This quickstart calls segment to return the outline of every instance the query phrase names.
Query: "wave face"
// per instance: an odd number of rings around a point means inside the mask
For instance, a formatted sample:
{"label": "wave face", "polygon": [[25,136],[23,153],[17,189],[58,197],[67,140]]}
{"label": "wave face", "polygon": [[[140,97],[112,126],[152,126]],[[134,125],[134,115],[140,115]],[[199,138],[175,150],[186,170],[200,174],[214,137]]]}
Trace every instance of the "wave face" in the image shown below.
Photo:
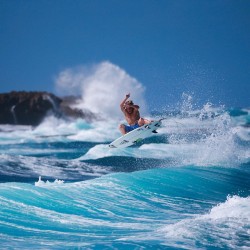
{"label": "wave face", "polygon": [[118,121],[87,123],[82,120],[64,121],[49,116],[39,127],[16,126],[4,125],[0,127],[0,249],[7,249],[136,249],[250,249],[250,115],[248,109],[232,109],[216,108],[209,104],[198,110],[194,110],[187,102],[180,111],[151,114],[151,119],[166,118],[158,133],[135,146],[121,150],[108,148],[108,144],[120,135],[117,129]]}

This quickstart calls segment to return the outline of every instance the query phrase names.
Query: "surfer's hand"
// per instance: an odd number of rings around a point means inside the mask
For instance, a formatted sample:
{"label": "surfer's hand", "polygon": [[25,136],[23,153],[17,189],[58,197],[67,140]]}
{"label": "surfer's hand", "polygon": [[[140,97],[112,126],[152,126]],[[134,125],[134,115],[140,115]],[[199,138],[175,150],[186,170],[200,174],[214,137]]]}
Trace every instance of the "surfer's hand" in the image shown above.
{"label": "surfer's hand", "polygon": [[129,92],[126,96],[127,100],[130,96],[130,93]]}

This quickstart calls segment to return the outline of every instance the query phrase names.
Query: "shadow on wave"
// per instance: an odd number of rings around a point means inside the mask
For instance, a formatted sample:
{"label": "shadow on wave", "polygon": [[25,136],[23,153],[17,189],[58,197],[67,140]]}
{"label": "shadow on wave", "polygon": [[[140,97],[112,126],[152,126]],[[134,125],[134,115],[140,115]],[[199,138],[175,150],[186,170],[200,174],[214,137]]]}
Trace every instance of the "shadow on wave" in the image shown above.
{"label": "shadow on wave", "polygon": [[137,158],[125,156],[112,156],[108,157],[105,157],[100,159],[90,160],[86,160],[83,162],[100,166],[105,166],[105,167],[110,169],[111,172],[132,172],[141,170],[145,170],[155,168],[159,168],[163,167],[176,165],[176,161],[172,159],[159,159],[141,158]]}

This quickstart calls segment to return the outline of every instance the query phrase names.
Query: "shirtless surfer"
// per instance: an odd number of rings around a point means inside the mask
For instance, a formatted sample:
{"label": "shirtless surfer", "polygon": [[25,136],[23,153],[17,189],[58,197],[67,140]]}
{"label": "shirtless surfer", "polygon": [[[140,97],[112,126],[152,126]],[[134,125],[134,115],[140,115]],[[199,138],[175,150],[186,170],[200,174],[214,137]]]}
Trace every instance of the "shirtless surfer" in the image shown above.
{"label": "shirtless surfer", "polygon": [[151,121],[140,117],[139,109],[140,107],[139,106],[134,104],[132,100],[128,100],[130,97],[130,93],[128,93],[123,101],[121,102],[120,107],[122,112],[124,113],[126,121],[127,121],[128,125],[122,124],[119,125],[119,129],[123,135],[145,124],[149,124]]}

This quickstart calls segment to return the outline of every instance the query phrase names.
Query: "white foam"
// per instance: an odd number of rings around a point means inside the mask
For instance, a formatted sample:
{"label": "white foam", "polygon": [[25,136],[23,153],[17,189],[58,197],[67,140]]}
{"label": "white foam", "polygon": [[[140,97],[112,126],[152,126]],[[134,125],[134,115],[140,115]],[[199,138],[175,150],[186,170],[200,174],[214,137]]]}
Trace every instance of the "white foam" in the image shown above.
{"label": "white foam", "polygon": [[39,176],[39,179],[36,183],[35,181],[35,186],[43,187],[52,186],[62,185],[64,182],[63,180],[59,180],[57,179],[53,182],[51,182],[47,180],[46,182],[42,180],[42,178],[43,177]]}
{"label": "white foam", "polygon": [[[159,230],[169,241],[173,241],[173,245],[177,242],[184,242],[191,249],[196,246],[198,238],[200,244],[207,246],[211,244],[218,247],[218,248],[227,246],[233,249],[240,249],[240,245],[245,250],[244,246],[250,245],[250,234],[249,230],[250,224],[250,197],[245,198],[237,196],[231,196],[233,197],[228,197],[226,201],[212,208],[208,214],[201,215],[197,215],[192,218],[182,220],[174,224],[170,224]],[[245,235],[245,243],[242,245],[242,236]]]}
{"label": "white foam", "polygon": [[234,196],[228,196],[226,202],[218,204],[216,207],[213,207],[208,215],[204,215],[204,218],[208,218],[214,220],[222,219],[224,220],[229,218],[233,218],[239,220],[241,220],[247,222],[245,223],[250,225],[250,197],[240,197],[236,195]]}
{"label": "white foam", "polygon": [[238,127],[236,128],[237,130],[237,134],[240,138],[241,140],[249,142],[250,140],[250,127],[245,127],[247,128],[243,127]]}
{"label": "white foam", "polygon": [[97,122],[93,122],[90,128],[88,129],[80,130],[75,134],[67,137],[70,138],[68,139],[82,141],[95,142],[99,142],[101,143],[112,140],[120,135],[120,133],[118,129],[118,123],[113,121],[109,122],[106,122],[101,121]]}
{"label": "white foam", "polygon": [[50,117],[46,117],[46,118],[39,126],[35,128],[32,134],[35,136],[60,136],[72,134],[77,132],[78,130],[75,125],[78,120],[74,121],[68,121],[54,117],[55,116],[48,116]]}
{"label": "white foam", "polygon": [[138,148],[110,149],[107,144],[96,145],[88,151],[85,155],[80,158],[81,160],[98,159],[113,156],[125,156],[137,158],[168,159],[170,159],[178,165],[187,165],[210,166],[214,166],[218,165],[223,166],[234,166],[240,163],[242,163],[249,161],[250,151],[243,148],[237,148],[232,137],[227,135],[215,135],[217,136],[212,135],[200,141],[193,143],[178,140],[170,144],[158,143],[144,144]]}
{"label": "white foam", "polygon": [[[119,121],[113,121],[113,120],[109,122],[105,121],[94,122],[90,124],[85,121],[81,119],[74,120],[68,121],[51,116],[48,116],[40,125],[33,129],[28,126],[23,127],[15,126],[5,126],[5,130],[0,131],[0,144],[16,144],[34,142],[42,142],[65,141],[80,141],[99,142],[103,142],[110,141],[114,139],[120,135],[118,128]],[[9,132],[8,129],[12,129]]]}
{"label": "white foam", "polygon": [[108,144],[100,144],[102,145],[97,145],[93,147],[84,155],[77,160],[93,160],[107,157],[116,156],[122,156],[137,157],[139,156],[138,151],[138,149],[134,148],[116,149],[112,149],[108,147]]}
{"label": "white foam", "polygon": [[33,127],[29,126],[23,125],[15,125],[5,124],[1,124],[0,127],[0,131],[7,132],[16,131],[14,130],[24,131],[29,130]]}

